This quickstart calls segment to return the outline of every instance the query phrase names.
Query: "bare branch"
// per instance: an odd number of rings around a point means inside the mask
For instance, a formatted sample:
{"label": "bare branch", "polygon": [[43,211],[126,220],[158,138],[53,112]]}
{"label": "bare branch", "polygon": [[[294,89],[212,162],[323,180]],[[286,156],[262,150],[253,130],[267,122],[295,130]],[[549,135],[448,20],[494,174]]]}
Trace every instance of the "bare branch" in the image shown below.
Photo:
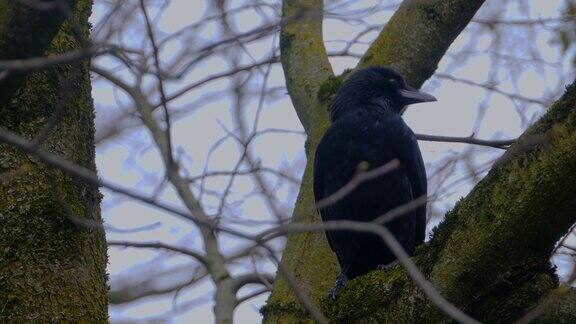
{"label": "bare branch", "polygon": [[459,143],[464,143],[497,148],[502,149],[506,149],[518,139],[504,140],[487,140],[479,139],[472,137],[454,137],[434,135],[416,134],[417,140],[438,142]]}
{"label": "bare branch", "polygon": [[193,250],[174,246],[162,243],[163,242],[143,242],[121,241],[107,241],[107,244],[110,246],[131,247],[138,248],[163,249],[180,253],[192,257],[202,264],[206,265],[205,255],[202,254]]}

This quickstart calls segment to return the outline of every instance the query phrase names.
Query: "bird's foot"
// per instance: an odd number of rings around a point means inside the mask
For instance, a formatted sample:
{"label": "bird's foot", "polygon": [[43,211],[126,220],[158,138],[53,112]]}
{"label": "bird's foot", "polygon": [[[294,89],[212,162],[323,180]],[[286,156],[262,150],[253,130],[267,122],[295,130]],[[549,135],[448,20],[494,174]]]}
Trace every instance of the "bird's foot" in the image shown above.
{"label": "bird's foot", "polygon": [[387,271],[397,264],[398,264],[398,262],[397,260],[390,263],[383,265],[378,265],[376,269],[379,271]]}
{"label": "bird's foot", "polygon": [[347,287],[348,279],[344,273],[340,273],[340,274],[336,279],[334,285],[329,294],[329,298],[332,300],[336,300],[337,297],[339,292],[342,288]]}

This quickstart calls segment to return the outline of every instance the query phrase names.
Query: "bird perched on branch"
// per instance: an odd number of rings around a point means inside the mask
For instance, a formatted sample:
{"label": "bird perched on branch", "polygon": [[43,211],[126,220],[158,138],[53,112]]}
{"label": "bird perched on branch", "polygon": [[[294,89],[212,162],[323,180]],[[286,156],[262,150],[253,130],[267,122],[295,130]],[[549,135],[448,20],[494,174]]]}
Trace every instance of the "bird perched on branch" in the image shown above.
{"label": "bird perched on branch", "polygon": [[[410,87],[399,73],[389,68],[373,66],[358,71],[349,76],[337,93],[330,109],[331,125],[323,137],[316,150],[314,168],[314,194],[323,222],[343,220],[371,222],[394,209],[424,196],[424,203],[401,214],[383,225],[391,232],[408,254],[412,255],[416,247],[423,243],[425,237],[426,215],[425,197],[427,193],[427,184],[425,168],[417,141],[414,134],[401,117],[407,105],[423,102],[437,101],[434,97]],[[385,267],[395,261],[396,257],[380,237],[372,233],[348,230],[327,230],[326,235],[330,246],[337,256],[342,271],[329,295],[334,299],[347,281],[375,269]],[[359,183],[361,172],[374,172],[392,162],[399,162],[399,167],[383,174],[377,174]]]}

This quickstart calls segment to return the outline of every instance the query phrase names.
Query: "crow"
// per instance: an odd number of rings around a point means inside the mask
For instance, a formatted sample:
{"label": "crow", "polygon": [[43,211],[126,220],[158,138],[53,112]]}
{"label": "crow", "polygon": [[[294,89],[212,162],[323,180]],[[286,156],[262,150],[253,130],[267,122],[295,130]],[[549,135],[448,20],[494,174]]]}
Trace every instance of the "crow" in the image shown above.
{"label": "crow", "polygon": [[[348,184],[362,170],[372,170],[395,160],[400,162],[399,168],[375,178],[361,183],[354,190],[335,202],[318,208],[323,221],[348,220],[370,222],[392,210],[427,194],[427,183],[425,167],[415,135],[401,117],[407,105],[423,102],[437,101],[435,97],[410,87],[401,74],[390,68],[378,66],[372,66],[353,73],[346,80],[336,94],[330,109],[331,125],[322,138],[316,149],[313,175],[314,179],[313,188],[316,202],[332,195]],[[340,289],[345,286],[347,281],[379,268],[385,268],[397,259],[379,236],[370,233],[345,230],[327,230],[325,234],[331,248],[337,256],[341,271],[330,294],[331,299],[335,299]],[[384,224],[411,256],[416,247],[425,241],[426,208],[424,204]]]}

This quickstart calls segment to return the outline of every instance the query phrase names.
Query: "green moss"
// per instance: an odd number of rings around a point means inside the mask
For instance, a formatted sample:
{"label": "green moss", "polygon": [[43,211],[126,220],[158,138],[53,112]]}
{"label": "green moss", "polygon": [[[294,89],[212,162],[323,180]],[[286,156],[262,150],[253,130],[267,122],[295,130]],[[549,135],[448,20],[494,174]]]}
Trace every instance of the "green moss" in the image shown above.
{"label": "green moss", "polygon": [[281,51],[289,51],[293,40],[294,40],[295,36],[294,34],[283,31],[281,32],[280,43],[280,47]]}
{"label": "green moss", "polygon": [[476,297],[473,304],[470,308],[472,312],[470,315],[476,318],[480,318],[489,323],[495,323],[512,322],[524,315],[527,311],[537,305],[541,298],[549,291],[558,286],[558,280],[554,272],[548,264],[537,261],[534,263],[527,262],[521,267],[517,267],[505,275],[491,290],[489,295]]}
{"label": "green moss", "polygon": [[[310,294],[315,303],[321,303],[328,293],[339,271],[339,267],[333,253],[324,253],[330,250],[324,234],[320,233],[300,233],[290,235],[289,240],[285,248],[282,261],[291,271],[296,278],[303,278],[298,281]],[[302,319],[301,315],[305,312],[288,283],[282,276],[278,275],[274,285],[274,290],[267,303],[267,310],[274,309],[278,311],[266,311],[265,322],[272,323],[284,322],[289,323],[299,323]],[[314,204],[312,189],[312,168],[313,162],[310,158],[305,170],[298,202],[293,213],[295,222],[317,223],[321,221],[318,213],[310,213],[309,207]],[[315,136],[309,136],[308,141],[310,150],[314,150],[317,142]],[[304,263],[305,260],[314,260],[314,263]],[[313,157],[312,151],[308,151],[308,156]]]}
{"label": "green moss", "polygon": [[[322,21],[317,15],[322,12],[323,0],[314,0],[292,1],[283,1],[283,18],[286,24],[282,28],[280,43],[282,64],[286,80],[287,88],[299,118],[307,134],[306,149],[308,160],[297,205],[294,211],[294,220],[300,222],[319,222],[319,216],[315,213],[310,213],[310,208],[314,203],[312,191],[312,176],[313,152],[324,131],[328,128],[329,120],[325,107],[319,103],[317,94],[322,83],[332,75],[322,37]],[[316,301],[321,300],[332,285],[338,268],[335,257],[330,253],[324,253],[330,250],[323,233],[291,234],[284,253],[282,261],[291,271],[306,291],[312,291],[312,298]],[[269,323],[286,322],[300,322],[303,310],[289,285],[282,277],[278,276],[272,293],[269,300],[264,321]],[[314,260],[313,264],[301,263],[305,260]]]}
{"label": "green moss", "polygon": [[[449,299],[464,308],[470,307],[474,296],[490,292],[493,285],[501,281],[503,276],[516,267],[520,266],[527,260],[541,260],[546,263],[555,244],[575,220],[572,211],[575,207],[575,192],[564,188],[576,188],[576,153],[572,151],[576,144],[574,113],[574,94],[570,93],[551,109],[550,114],[528,131],[523,137],[475,188],[447,217],[447,223],[435,233],[428,256],[434,267],[430,273],[432,279]],[[543,139],[526,148],[525,143],[535,136]]]}
{"label": "green moss", "polygon": [[545,323],[554,324],[563,323],[567,324],[576,322],[576,289],[572,288],[561,287],[556,289],[542,299],[541,302],[545,302],[548,306],[544,311],[544,313],[537,318],[533,323]]}
{"label": "green moss", "polygon": [[[28,5],[16,1],[4,0],[0,0],[0,16],[3,16],[0,20],[0,60],[9,59],[23,59],[41,56],[45,53],[47,49],[58,32],[60,27],[65,19],[65,16],[61,10],[45,11],[36,10]],[[26,73],[11,73],[0,81],[0,109],[4,107],[14,95],[16,91],[20,89],[26,77]],[[80,1],[70,0],[66,2],[72,8]]]}
{"label": "green moss", "polygon": [[[107,323],[106,247],[104,233],[101,229],[88,229],[75,225],[71,217],[101,221],[99,205],[100,197],[98,189],[43,165],[32,157],[6,145],[0,145],[0,171],[4,176],[0,185],[0,298],[0,322],[55,322],[62,321]],[[43,145],[43,148],[95,171],[93,110],[88,62],[64,65],[31,74],[16,95],[0,113],[0,122],[3,127],[30,139],[34,138],[59,106],[65,111],[64,116]],[[78,42],[71,36],[73,27],[68,21],[52,43],[48,53],[54,54],[79,47]],[[75,13],[84,34],[88,34],[87,21],[92,3],[86,0],[78,3]]]}
{"label": "green moss", "polygon": [[536,134],[545,132],[551,129],[555,124],[568,118],[568,122],[574,123],[576,119],[573,109],[576,101],[576,83],[566,87],[566,91],[560,99],[554,104],[550,108],[545,115],[536,122],[528,131],[524,137],[532,136]]}
{"label": "green moss", "polygon": [[335,95],[340,88],[343,84],[345,79],[349,75],[352,70],[347,68],[341,75],[337,76],[331,76],[325,81],[321,85],[318,91],[317,97],[319,102],[321,106],[328,108],[333,100]]}
{"label": "green moss", "polygon": [[322,10],[324,1],[316,0],[303,0],[301,1],[283,1],[283,17],[285,24],[282,28],[280,38],[281,59],[286,81],[287,88],[300,121],[308,135],[315,131],[318,121],[323,123],[327,118],[326,111],[318,104],[317,94],[320,84],[333,75],[322,37],[322,19],[318,19],[318,15]]}
{"label": "green moss", "polygon": [[273,317],[281,319],[284,318],[291,318],[297,322],[307,323],[308,322],[313,322],[310,316],[300,304],[295,302],[290,302],[288,303],[268,303],[260,309],[260,313],[265,317]]}
{"label": "green moss", "polygon": [[[397,307],[406,308],[412,307],[413,303],[402,305],[398,304],[400,297],[411,285],[404,272],[401,267],[397,266],[387,272],[379,271],[375,271],[351,281],[346,289],[343,289],[336,301],[325,300],[322,305],[326,315],[334,322],[351,323],[381,323],[393,321],[395,317],[402,313],[397,311]],[[402,316],[395,319],[401,323]],[[411,313],[406,311],[403,316]]]}
{"label": "green moss", "polygon": [[444,1],[412,1],[404,3],[395,13],[364,55],[360,62],[359,67],[363,67],[371,65],[386,65],[391,66],[403,73],[410,85],[418,87],[434,73],[440,60],[450,45],[463,29],[485,0],[471,0],[467,1],[455,0],[446,0]]}

